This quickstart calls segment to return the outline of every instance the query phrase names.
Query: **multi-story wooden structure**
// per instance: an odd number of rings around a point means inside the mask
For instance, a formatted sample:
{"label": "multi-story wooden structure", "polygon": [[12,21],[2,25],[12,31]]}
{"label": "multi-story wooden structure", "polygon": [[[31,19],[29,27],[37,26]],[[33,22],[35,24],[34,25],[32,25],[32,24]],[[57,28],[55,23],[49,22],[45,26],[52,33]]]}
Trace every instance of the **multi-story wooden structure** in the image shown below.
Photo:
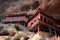
{"label": "multi-story wooden structure", "polygon": [[[52,17],[51,17],[48,15],[42,12],[43,11],[39,8],[34,16],[30,19],[29,19],[27,23],[27,28],[28,26],[29,30],[33,30],[33,31],[37,30],[38,27],[43,30],[46,29],[50,29],[49,28],[54,31],[57,31],[57,33],[60,29],[57,28],[60,28],[60,21],[58,21]],[[47,30],[47,31],[48,31],[49,30]]]}
{"label": "multi-story wooden structure", "polygon": [[16,23],[25,24],[26,23],[28,19],[27,14],[15,14],[13,15],[14,14],[6,16],[6,18],[1,20],[2,23]]}

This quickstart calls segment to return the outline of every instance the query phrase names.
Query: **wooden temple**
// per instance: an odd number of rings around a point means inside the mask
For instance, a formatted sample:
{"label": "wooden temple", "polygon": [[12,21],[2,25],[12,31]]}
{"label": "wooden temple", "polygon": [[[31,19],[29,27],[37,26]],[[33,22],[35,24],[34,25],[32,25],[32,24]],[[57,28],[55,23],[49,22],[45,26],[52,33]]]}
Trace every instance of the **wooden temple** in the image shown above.
{"label": "wooden temple", "polygon": [[57,33],[60,33],[58,27],[59,29],[58,25],[60,25],[60,24],[57,20],[52,17],[51,17],[48,15],[42,12],[43,11],[39,8],[36,13],[32,18],[28,20],[27,24],[27,28],[28,27],[30,31],[38,31],[38,26],[39,28],[39,30],[45,31],[49,32],[48,31],[51,33],[52,32],[53,34],[55,30]]}

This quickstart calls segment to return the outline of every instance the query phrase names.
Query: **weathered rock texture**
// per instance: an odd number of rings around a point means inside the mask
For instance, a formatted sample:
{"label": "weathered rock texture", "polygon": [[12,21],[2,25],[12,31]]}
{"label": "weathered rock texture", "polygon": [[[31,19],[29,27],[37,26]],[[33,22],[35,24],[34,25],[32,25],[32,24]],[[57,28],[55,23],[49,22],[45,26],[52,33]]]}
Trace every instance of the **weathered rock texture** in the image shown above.
{"label": "weathered rock texture", "polygon": [[41,0],[41,9],[45,11],[44,12],[53,16],[57,16],[60,17],[60,0]]}
{"label": "weathered rock texture", "polygon": [[33,13],[34,14],[35,13],[38,6],[40,5],[40,7],[43,11],[45,13],[50,15],[51,16],[58,17],[56,18],[60,17],[60,0],[21,0],[13,1],[15,0],[11,1],[13,0],[9,1],[11,0],[7,0],[3,2],[0,7],[0,13],[9,14],[16,14],[23,13],[24,12],[29,14]]}
{"label": "weathered rock texture", "polygon": [[0,24],[0,35],[13,35],[11,36],[16,35],[14,34],[18,31],[14,28],[14,25],[10,25],[4,24]]}

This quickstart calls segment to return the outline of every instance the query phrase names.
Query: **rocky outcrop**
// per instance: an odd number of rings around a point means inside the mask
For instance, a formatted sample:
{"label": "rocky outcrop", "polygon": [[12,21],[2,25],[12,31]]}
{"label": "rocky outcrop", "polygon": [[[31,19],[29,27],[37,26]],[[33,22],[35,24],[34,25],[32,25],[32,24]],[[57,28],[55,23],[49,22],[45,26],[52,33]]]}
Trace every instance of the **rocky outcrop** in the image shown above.
{"label": "rocky outcrop", "polygon": [[32,32],[20,31],[18,31],[15,35],[11,40],[15,40],[19,39],[23,40],[31,38],[36,34]]}
{"label": "rocky outcrop", "polygon": [[60,5],[59,7],[60,4],[60,0],[41,0],[41,4],[40,7],[44,12],[45,13],[50,15],[51,16],[55,16],[53,17],[57,16],[60,17]]}
{"label": "rocky outcrop", "polygon": [[13,37],[8,36],[0,36],[0,40],[9,40]]}
{"label": "rocky outcrop", "polygon": [[14,0],[13,1],[11,0],[5,0],[7,1],[3,1],[5,2],[1,4],[3,5],[0,6],[0,12],[6,14],[17,14],[25,12],[29,14],[32,13],[34,14],[35,13],[34,10],[38,8],[39,4],[40,6],[40,7],[43,11],[45,13],[51,16],[53,16],[58,17],[56,16],[60,17],[60,13],[59,15],[60,11],[60,5],[59,7],[60,3],[60,0],[16,0],[18,1]]}
{"label": "rocky outcrop", "polygon": [[14,28],[14,25],[12,25],[0,24],[0,35],[13,35],[11,36],[16,35],[14,34],[18,31]]}

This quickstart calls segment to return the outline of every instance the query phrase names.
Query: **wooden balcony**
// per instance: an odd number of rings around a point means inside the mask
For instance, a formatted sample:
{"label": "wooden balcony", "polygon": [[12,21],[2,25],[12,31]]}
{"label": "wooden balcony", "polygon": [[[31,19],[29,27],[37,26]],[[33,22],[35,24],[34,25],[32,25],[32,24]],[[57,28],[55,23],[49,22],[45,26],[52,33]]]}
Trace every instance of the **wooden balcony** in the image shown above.
{"label": "wooden balcony", "polygon": [[37,22],[33,22],[35,23],[31,25],[33,26],[29,27],[30,31],[32,29],[37,29],[37,28],[39,25],[39,21],[35,21]]}

